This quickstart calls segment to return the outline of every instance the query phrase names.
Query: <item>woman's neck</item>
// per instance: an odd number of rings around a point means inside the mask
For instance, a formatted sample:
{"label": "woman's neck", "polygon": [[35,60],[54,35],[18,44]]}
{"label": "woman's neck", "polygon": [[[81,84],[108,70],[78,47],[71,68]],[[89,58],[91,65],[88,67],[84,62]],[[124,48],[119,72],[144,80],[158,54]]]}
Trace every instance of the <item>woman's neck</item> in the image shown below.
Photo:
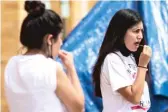
{"label": "woman's neck", "polygon": [[128,49],[127,48],[125,45],[125,44],[121,46],[120,45],[120,50],[121,54],[127,57],[128,56],[132,53],[134,53]]}
{"label": "woman's neck", "polygon": [[47,55],[42,51],[38,49],[29,49],[26,51],[27,52],[23,54],[26,55],[30,55],[41,54],[45,56]]}

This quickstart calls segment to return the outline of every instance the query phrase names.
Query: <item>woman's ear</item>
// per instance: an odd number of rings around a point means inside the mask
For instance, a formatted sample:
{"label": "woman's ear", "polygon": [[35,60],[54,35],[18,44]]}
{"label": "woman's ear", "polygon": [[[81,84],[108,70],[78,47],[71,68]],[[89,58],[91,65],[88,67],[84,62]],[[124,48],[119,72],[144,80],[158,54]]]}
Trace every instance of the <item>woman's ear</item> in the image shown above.
{"label": "woman's ear", "polygon": [[52,41],[53,35],[51,34],[50,33],[47,37],[47,43],[48,45],[52,45]]}

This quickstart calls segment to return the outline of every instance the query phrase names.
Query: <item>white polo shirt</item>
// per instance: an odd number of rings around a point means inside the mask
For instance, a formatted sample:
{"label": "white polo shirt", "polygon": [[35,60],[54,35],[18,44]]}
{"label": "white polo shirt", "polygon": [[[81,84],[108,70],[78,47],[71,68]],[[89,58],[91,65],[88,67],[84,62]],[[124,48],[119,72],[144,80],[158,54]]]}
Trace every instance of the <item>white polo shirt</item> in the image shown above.
{"label": "white polo shirt", "polygon": [[146,82],[147,81],[144,81],[145,85],[144,84],[144,89],[143,94],[141,98],[140,104],[136,105],[133,104],[128,101],[122,96],[117,92],[117,90],[123,87],[129,86],[133,84],[136,78],[137,74],[137,65],[136,65],[134,57],[131,55],[127,57],[123,56],[120,52],[115,52],[118,54],[112,53],[108,54],[105,59],[102,67],[101,74],[101,88],[103,104],[103,112],[147,112],[147,111],[150,107],[150,100],[148,86]]}

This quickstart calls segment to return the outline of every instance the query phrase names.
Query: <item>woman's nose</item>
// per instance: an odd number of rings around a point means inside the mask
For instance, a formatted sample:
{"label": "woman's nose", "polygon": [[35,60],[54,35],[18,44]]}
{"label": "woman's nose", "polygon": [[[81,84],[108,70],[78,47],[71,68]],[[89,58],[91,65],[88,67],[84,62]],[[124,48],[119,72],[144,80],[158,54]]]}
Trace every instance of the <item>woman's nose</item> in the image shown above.
{"label": "woman's nose", "polygon": [[62,47],[63,43],[62,38],[60,41],[60,44]]}
{"label": "woman's nose", "polygon": [[140,32],[138,35],[138,39],[142,39],[143,37],[143,32]]}

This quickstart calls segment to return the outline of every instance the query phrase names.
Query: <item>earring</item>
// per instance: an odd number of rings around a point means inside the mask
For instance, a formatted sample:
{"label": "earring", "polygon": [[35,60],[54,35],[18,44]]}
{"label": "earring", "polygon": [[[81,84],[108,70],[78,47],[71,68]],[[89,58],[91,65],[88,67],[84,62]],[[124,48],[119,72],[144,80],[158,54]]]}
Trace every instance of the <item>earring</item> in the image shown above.
{"label": "earring", "polygon": [[52,44],[50,45],[48,45],[48,57],[52,58],[53,60],[52,51]]}

